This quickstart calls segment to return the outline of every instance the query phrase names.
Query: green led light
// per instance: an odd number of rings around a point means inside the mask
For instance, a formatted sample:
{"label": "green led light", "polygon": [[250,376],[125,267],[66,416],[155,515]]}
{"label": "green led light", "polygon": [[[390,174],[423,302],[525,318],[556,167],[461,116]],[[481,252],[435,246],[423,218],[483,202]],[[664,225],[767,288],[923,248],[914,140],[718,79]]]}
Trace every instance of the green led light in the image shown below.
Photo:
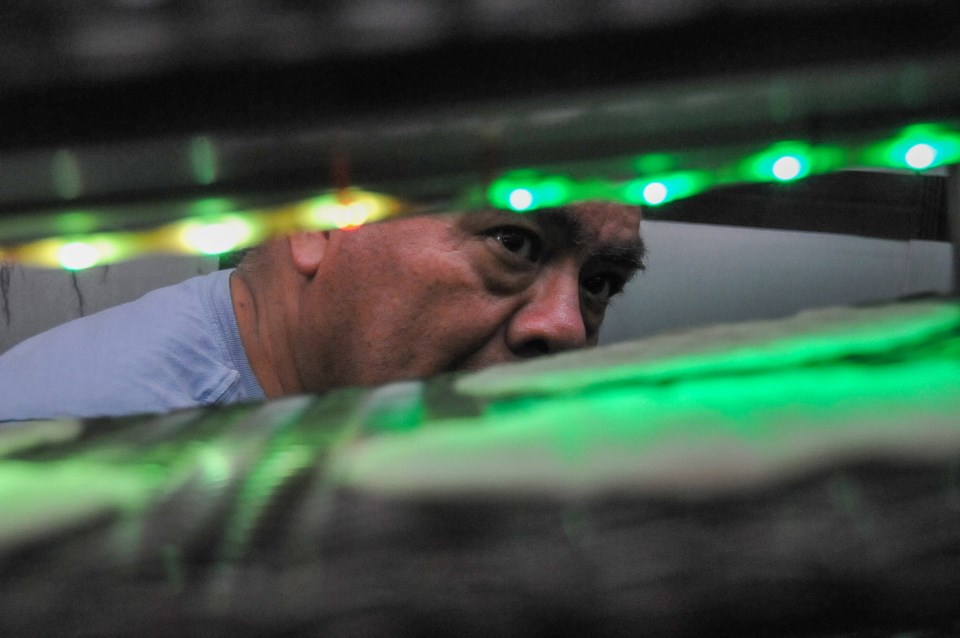
{"label": "green led light", "polygon": [[804,164],[799,157],[791,155],[787,155],[781,157],[775,161],[772,167],[773,176],[780,181],[791,181],[800,177],[804,172]]}
{"label": "green led light", "polygon": [[81,270],[94,266],[101,260],[102,256],[96,246],[86,242],[80,241],[75,241],[63,245],[58,252],[58,260],[62,267],[69,270]]}
{"label": "green led light", "polygon": [[661,182],[653,182],[644,187],[641,195],[644,201],[649,205],[658,205],[664,203],[667,199],[669,195],[669,190],[667,186]]}
{"label": "green led light", "polygon": [[926,143],[919,143],[911,147],[905,154],[905,160],[908,166],[917,170],[921,170],[929,168],[935,164],[938,153],[936,148]]}
{"label": "green led light", "polygon": [[527,189],[523,188],[519,188],[512,191],[509,196],[508,201],[510,208],[519,211],[527,210],[534,204],[534,195]]}
{"label": "green led light", "polygon": [[805,177],[811,173],[815,159],[813,151],[807,144],[800,142],[780,142],[748,158],[742,163],[740,174],[748,181],[777,181],[782,182],[793,181]]}
{"label": "green led light", "polygon": [[924,170],[960,161],[960,134],[941,125],[919,124],[904,128],[897,136],[869,147],[862,152],[861,161],[864,165],[915,170]]}
{"label": "green led light", "polygon": [[656,206],[678,199],[694,195],[708,188],[712,180],[705,172],[689,171],[658,175],[635,180],[626,184],[623,190],[622,199],[627,203]]}
{"label": "green led light", "polygon": [[493,183],[488,190],[488,196],[490,203],[497,207],[513,210],[518,212],[565,205],[575,198],[576,183],[566,177],[554,175],[544,175],[531,171],[520,171],[505,175]]}

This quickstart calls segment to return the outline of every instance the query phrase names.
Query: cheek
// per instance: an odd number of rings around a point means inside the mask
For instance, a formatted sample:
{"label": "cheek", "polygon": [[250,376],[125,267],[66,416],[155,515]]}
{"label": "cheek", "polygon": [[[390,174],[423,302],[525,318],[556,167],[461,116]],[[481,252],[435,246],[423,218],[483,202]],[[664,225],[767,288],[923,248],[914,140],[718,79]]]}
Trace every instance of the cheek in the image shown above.
{"label": "cheek", "polygon": [[513,305],[511,298],[491,293],[484,284],[483,279],[471,270],[451,268],[441,274],[434,269],[424,274],[424,281],[417,294],[405,299],[402,303],[409,303],[411,299],[419,299],[415,325],[408,327],[408,335],[415,335],[417,339],[411,339],[407,347],[432,351],[432,356],[440,358],[460,358],[469,352],[480,348],[493,340],[503,330]]}
{"label": "cheek", "polygon": [[[470,262],[455,253],[430,252],[417,255],[405,255],[393,261],[384,260],[364,274],[370,285],[361,290],[357,302],[364,305],[372,320],[387,334],[448,340],[450,331],[470,329],[474,324],[488,322],[488,316],[495,311],[496,300],[487,292],[482,280],[470,266]],[[410,343],[409,347],[418,347],[420,343]]]}
{"label": "cheek", "polygon": [[343,284],[341,292],[351,299],[343,309],[354,329],[362,333],[362,340],[369,348],[374,344],[414,358],[456,356],[467,350],[479,347],[494,336],[509,316],[512,299],[510,295],[499,294],[490,284],[489,268],[482,247],[463,242],[449,241],[431,235],[427,242],[422,235],[400,245],[384,242],[377,246],[359,246],[350,256],[356,276]]}

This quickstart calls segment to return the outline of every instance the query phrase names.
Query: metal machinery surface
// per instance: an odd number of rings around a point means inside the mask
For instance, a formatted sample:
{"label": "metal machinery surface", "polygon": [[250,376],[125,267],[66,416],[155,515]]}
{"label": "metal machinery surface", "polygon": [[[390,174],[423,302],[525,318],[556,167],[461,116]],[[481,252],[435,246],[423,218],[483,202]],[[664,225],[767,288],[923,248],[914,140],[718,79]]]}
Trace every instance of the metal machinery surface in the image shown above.
{"label": "metal machinery surface", "polygon": [[[955,635],[960,629],[960,464],[960,310],[953,300],[814,313],[792,320],[707,329],[482,373],[226,408],[111,420],[47,422],[0,426],[0,633],[7,635],[532,635],[576,634],[621,635]],[[0,9],[0,257],[63,266],[64,245],[114,242],[85,266],[156,249],[198,251],[204,246],[165,243],[181,223],[250,223],[247,239],[283,229],[291,209],[321,228],[357,222],[334,213],[374,192],[388,197],[378,216],[498,205],[522,209],[596,195],[656,208],[646,188],[657,183],[665,200],[744,182],[777,182],[776,160],[794,158],[787,181],[859,166],[945,172],[960,156],[960,21],[954,1],[695,0],[664,2],[377,0],[309,5],[251,0],[64,2],[20,0]],[[955,254],[958,228],[956,198],[950,203]]]}

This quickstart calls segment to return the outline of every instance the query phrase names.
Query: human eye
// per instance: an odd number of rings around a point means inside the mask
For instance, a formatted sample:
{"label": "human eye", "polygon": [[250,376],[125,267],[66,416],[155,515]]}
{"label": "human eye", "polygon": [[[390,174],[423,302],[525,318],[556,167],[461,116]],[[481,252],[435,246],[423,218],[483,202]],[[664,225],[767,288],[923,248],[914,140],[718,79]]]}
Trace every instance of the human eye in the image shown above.
{"label": "human eye", "polygon": [[510,253],[526,261],[533,262],[538,262],[542,254],[542,242],[539,236],[533,231],[523,227],[515,226],[498,226],[487,231],[487,235],[495,241],[504,249]]}
{"label": "human eye", "polygon": [[586,277],[581,284],[593,300],[606,304],[614,296],[621,293],[626,283],[626,278],[619,274],[614,272],[603,272]]}

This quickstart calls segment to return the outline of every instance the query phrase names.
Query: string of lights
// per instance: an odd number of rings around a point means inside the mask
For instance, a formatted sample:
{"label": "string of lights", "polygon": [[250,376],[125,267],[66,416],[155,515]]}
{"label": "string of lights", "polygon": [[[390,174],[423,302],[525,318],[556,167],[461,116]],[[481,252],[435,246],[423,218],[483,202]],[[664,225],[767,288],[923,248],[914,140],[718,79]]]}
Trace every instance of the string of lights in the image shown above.
{"label": "string of lights", "polygon": [[[666,153],[655,152],[564,167],[512,170],[502,174],[488,184],[451,197],[450,210],[474,210],[491,206],[520,213],[587,200],[607,200],[653,208],[721,186],[742,183],[789,183],[815,175],[851,168],[926,171],[960,161],[960,126],[953,123],[919,123],[906,126],[884,137],[832,143],[817,143],[800,140],[781,140],[761,147]],[[148,230],[84,233],[70,233],[0,248],[0,260],[46,267],[79,270],[155,253],[217,255],[246,248],[277,234],[299,230],[321,230],[351,228],[415,212],[414,207],[388,195],[348,187],[281,206],[235,210],[228,198],[207,198],[194,204],[202,213]]]}

